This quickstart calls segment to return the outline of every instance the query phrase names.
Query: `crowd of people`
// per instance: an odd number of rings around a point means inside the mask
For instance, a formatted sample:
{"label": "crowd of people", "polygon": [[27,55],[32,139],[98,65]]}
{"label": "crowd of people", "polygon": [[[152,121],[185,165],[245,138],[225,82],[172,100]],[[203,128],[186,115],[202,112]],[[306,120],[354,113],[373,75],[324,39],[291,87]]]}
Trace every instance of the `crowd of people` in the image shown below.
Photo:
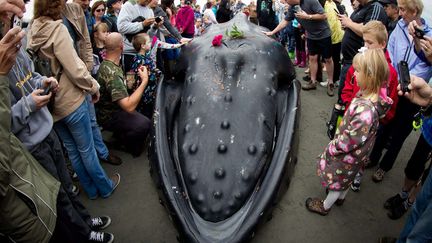
{"label": "crowd of people", "polygon": [[[0,120],[0,205],[3,209],[0,214],[0,241],[23,242],[114,242],[114,234],[103,232],[112,222],[109,216],[92,217],[77,197],[81,187],[90,200],[110,197],[120,184],[120,174],[107,175],[100,162],[119,165],[123,162],[112,150],[124,150],[136,158],[143,153],[150,128],[157,87],[162,78],[171,78],[182,46],[204,33],[209,26],[226,22],[241,12],[252,22],[268,29],[263,35],[276,36],[299,68],[308,68],[309,74],[302,85],[304,91],[316,89],[318,84],[327,87],[328,96],[334,96],[338,85],[338,100],[332,109],[332,117],[328,123],[328,134],[331,140],[317,162],[317,174],[328,195],[325,199],[307,198],[306,206],[309,211],[326,216],[334,204],[341,206],[349,189],[359,192],[364,169],[377,167],[372,177],[373,182],[381,182],[393,166],[406,138],[414,128],[421,127],[422,133],[411,157],[406,166],[401,191],[383,203],[391,219],[398,219],[412,207],[412,211],[398,242],[432,240],[429,226],[432,218],[430,212],[432,179],[427,166],[432,150],[431,88],[425,83],[432,78],[432,33],[426,21],[421,17],[424,6],[422,0],[352,0],[354,11],[349,17],[340,0],[258,0],[247,5],[241,1],[209,0],[202,8],[193,0],[181,0],[180,6],[175,6],[173,0],[99,0],[90,5],[90,0],[34,0],[34,18],[25,31],[15,24],[15,16],[22,17],[25,7],[23,0],[0,0],[1,27],[0,56]],[[411,75],[411,84],[406,88],[397,85],[405,76],[403,64]],[[113,141],[107,144],[102,137],[101,130],[112,132]],[[48,64],[47,73],[39,66],[41,60]],[[73,178],[78,178],[80,186],[74,185]]]}

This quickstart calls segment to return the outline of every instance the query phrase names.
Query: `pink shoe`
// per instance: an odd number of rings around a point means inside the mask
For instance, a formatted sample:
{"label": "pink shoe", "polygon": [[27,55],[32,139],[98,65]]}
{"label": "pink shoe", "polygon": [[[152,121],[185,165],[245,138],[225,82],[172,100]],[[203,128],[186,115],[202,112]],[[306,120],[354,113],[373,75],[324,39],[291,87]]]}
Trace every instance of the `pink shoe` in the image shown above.
{"label": "pink shoe", "polygon": [[295,66],[299,65],[301,63],[302,55],[301,57],[301,52],[297,50],[296,51],[296,55],[295,62],[292,64]]}

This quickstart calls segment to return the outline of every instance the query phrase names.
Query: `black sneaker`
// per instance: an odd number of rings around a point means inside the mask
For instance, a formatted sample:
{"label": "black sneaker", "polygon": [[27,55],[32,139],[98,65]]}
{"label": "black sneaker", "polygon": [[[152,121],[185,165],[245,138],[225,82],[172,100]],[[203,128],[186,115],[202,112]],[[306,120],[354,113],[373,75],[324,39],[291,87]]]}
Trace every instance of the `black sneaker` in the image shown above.
{"label": "black sneaker", "polygon": [[360,185],[361,187],[360,183],[352,183],[350,187],[353,192],[359,192],[360,190]]}
{"label": "black sneaker", "polygon": [[391,208],[390,212],[387,213],[388,217],[393,220],[396,220],[402,217],[408,210],[410,208],[409,204],[404,202],[404,203],[401,204],[393,208]]}
{"label": "black sneaker", "polygon": [[123,162],[121,158],[115,155],[110,152],[109,153],[109,154],[107,158],[106,159],[100,158],[99,158],[101,162],[110,163],[108,164],[117,165],[121,165],[122,163]]}
{"label": "black sneaker", "polygon": [[107,228],[111,223],[111,218],[108,216],[102,216],[98,217],[92,218],[91,227],[92,230],[101,230]]}
{"label": "black sneaker", "polygon": [[391,209],[403,204],[404,200],[400,195],[398,192],[395,196],[391,197],[385,201],[384,206],[385,209]]}
{"label": "black sneaker", "polygon": [[91,231],[90,233],[88,242],[90,243],[93,242],[108,243],[112,243],[114,240],[114,235],[110,233],[100,232]]}

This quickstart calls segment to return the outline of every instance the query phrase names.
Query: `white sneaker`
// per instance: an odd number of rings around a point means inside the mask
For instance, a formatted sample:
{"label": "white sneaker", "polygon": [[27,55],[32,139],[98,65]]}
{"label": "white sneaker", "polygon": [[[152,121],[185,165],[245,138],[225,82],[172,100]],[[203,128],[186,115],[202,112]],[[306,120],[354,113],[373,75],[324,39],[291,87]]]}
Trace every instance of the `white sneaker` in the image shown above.
{"label": "white sneaker", "polygon": [[95,217],[90,220],[92,220],[91,227],[92,230],[101,230],[107,228],[111,223],[111,218],[108,216],[101,216],[99,217]]}
{"label": "white sneaker", "polygon": [[328,83],[328,81],[322,81],[324,82],[320,82],[320,85],[323,87],[327,87]]}

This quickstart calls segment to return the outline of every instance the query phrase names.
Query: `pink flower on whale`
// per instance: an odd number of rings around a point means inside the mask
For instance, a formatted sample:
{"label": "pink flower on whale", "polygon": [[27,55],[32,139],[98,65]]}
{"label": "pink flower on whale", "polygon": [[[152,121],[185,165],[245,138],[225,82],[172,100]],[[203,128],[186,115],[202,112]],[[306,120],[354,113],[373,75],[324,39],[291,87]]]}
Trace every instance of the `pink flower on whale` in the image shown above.
{"label": "pink flower on whale", "polygon": [[212,45],[215,46],[221,46],[223,37],[223,35],[217,35],[213,38],[212,43]]}

